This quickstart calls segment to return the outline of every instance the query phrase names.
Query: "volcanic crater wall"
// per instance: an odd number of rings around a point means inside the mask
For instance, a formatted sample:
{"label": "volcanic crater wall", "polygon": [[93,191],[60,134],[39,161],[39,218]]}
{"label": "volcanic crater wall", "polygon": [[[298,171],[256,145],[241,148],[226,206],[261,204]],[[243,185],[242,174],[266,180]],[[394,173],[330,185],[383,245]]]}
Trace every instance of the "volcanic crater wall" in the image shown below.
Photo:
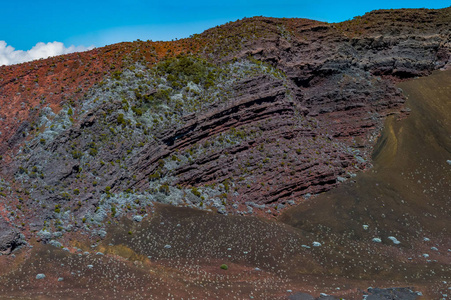
{"label": "volcanic crater wall", "polygon": [[[347,22],[332,24],[300,19],[255,18],[242,20],[209,30],[182,42],[199,44],[197,54],[170,56],[149,67],[145,59],[129,61],[101,81],[94,80],[75,101],[68,101],[69,95],[60,98],[61,104],[45,106],[45,100],[19,123],[12,121],[14,114],[1,108],[2,131],[13,128],[1,149],[3,186],[0,198],[5,204],[4,211],[32,221],[30,226],[16,224],[18,228],[38,230],[46,226],[56,226],[63,230],[101,225],[105,218],[131,214],[144,214],[153,201],[240,214],[257,213],[272,215],[288,204],[294,204],[311,195],[327,191],[345,180],[351,180],[355,173],[371,166],[370,155],[385,116],[395,113],[402,117],[408,112],[402,108],[405,100],[393,83],[409,77],[428,75],[432,70],[449,67],[450,51],[449,8],[442,10],[377,11]],[[24,100],[6,92],[15,81],[2,78],[3,103]]]}

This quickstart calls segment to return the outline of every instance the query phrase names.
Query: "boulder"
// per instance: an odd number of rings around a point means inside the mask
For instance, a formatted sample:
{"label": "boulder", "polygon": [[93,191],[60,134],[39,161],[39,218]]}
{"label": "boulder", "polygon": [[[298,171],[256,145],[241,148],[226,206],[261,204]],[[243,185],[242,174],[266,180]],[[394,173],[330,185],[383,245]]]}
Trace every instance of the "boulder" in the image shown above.
{"label": "boulder", "polygon": [[3,254],[9,254],[15,249],[24,243],[24,242],[19,231],[13,227],[2,217],[0,217],[0,253]]}

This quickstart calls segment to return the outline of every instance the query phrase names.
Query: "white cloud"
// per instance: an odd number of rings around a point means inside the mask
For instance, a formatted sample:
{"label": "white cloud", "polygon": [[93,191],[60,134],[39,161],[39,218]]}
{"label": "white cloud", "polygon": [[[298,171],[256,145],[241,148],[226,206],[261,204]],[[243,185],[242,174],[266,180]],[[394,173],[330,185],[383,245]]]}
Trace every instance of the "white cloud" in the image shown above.
{"label": "white cloud", "polygon": [[94,47],[74,46],[65,47],[63,43],[59,42],[50,42],[46,44],[42,42],[37,43],[34,47],[27,51],[19,50],[15,50],[15,48],[9,45],[4,41],[0,39],[0,65],[8,65],[21,63],[38,59],[43,58],[76,52],[80,52],[92,49]]}

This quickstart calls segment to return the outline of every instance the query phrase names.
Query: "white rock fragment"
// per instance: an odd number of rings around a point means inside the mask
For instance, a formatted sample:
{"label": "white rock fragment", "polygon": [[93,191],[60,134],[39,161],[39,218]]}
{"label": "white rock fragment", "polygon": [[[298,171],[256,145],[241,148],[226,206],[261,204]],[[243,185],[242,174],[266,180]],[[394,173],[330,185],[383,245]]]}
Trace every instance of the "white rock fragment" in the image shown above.
{"label": "white rock fragment", "polygon": [[346,178],[339,176],[337,176],[337,181],[340,182],[345,182],[346,180]]}
{"label": "white rock fragment", "polygon": [[368,230],[369,227],[370,226],[365,224],[363,225],[362,226],[364,230]]}
{"label": "white rock fragment", "polygon": [[423,241],[427,241],[425,242],[430,241],[430,239],[426,237],[425,238],[424,236]]}
{"label": "white rock fragment", "polygon": [[401,243],[399,242],[401,241],[397,240],[397,238],[393,236],[389,236],[388,239],[390,239],[393,243],[397,245]]}
{"label": "white rock fragment", "polygon": [[141,222],[143,219],[144,218],[140,215],[135,215],[134,217],[133,215],[133,220],[136,222]]}
{"label": "white rock fragment", "polygon": [[321,243],[315,241],[315,243],[314,241],[312,245],[315,247],[320,247],[321,245]]}
{"label": "white rock fragment", "polygon": [[173,247],[172,246],[168,244],[164,246],[165,249],[169,249]]}
{"label": "white rock fragment", "polygon": [[37,274],[36,277],[36,279],[44,279],[46,277],[45,274],[39,273],[41,274]]}
{"label": "white rock fragment", "polygon": [[373,238],[372,241],[376,243],[380,243],[383,241],[379,238]]}

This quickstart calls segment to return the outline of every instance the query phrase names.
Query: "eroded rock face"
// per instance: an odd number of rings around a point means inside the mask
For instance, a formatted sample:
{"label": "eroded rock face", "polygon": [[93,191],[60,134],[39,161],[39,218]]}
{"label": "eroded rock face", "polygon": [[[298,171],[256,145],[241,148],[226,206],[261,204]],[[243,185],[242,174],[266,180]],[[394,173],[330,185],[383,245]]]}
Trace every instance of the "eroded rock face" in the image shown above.
{"label": "eroded rock face", "polygon": [[[406,78],[425,75],[436,69],[448,67],[450,56],[449,8],[441,10],[378,11],[352,21],[334,24],[298,19],[251,18],[209,30],[191,39],[162,45],[158,43],[135,43],[134,53],[147,49],[141,58],[124,63],[97,85],[90,82],[74,92],[48,95],[52,105],[44,108],[46,95],[39,87],[40,105],[19,122],[14,122],[13,111],[0,110],[2,125],[15,129],[0,137],[5,139],[0,154],[5,156],[1,175],[14,183],[2,199],[25,199],[26,208],[21,205],[19,214],[32,214],[39,225],[46,219],[54,220],[62,230],[78,222],[76,226],[99,225],[106,216],[143,212],[150,203],[159,202],[215,209],[223,213],[257,213],[272,215],[288,204],[294,204],[311,195],[324,192],[353,177],[356,172],[371,167],[370,154],[386,116],[392,114],[403,115],[404,98],[393,82]],[[189,50],[205,60],[185,56],[151,65],[170,46]],[[10,96],[16,78],[2,82],[0,88]],[[26,95],[32,72],[28,69],[20,91]],[[108,58],[121,54],[126,47],[109,47]],[[13,109],[24,97],[11,94]],[[87,57],[88,53],[78,57],[85,67]],[[65,100],[77,94],[78,103]],[[96,51],[95,56],[107,57],[107,53]],[[77,61],[70,68],[82,68]],[[62,83],[53,89],[65,90]],[[96,64],[95,80],[100,78]],[[29,105],[37,102],[37,98],[31,98]]]}

